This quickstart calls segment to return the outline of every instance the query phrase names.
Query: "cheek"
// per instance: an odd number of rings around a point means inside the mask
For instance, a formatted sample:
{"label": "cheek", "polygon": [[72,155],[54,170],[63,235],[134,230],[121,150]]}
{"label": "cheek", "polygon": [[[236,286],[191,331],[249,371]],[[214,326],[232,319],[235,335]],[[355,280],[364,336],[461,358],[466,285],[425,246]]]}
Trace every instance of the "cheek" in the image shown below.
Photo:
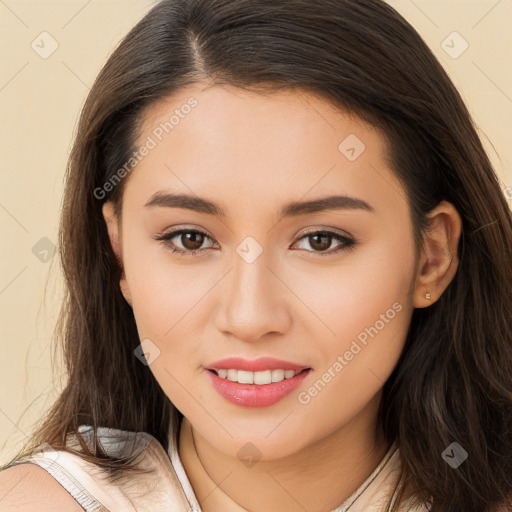
{"label": "cheek", "polygon": [[414,276],[414,247],[412,241],[398,235],[394,236],[375,236],[331,265],[320,265],[315,269],[308,272],[302,269],[287,270],[286,282],[293,282],[293,288],[299,297],[306,298],[306,304],[314,314],[314,319],[318,325],[318,338],[322,340],[322,346],[330,352],[332,348],[341,350],[362,332],[360,338],[364,340],[366,328],[377,324],[380,333],[386,331],[392,340],[399,334],[407,331],[408,323],[407,312],[412,311],[411,283]]}
{"label": "cheek", "polygon": [[361,252],[355,252],[343,267],[331,268],[329,283],[325,278],[323,286],[308,290],[311,301],[317,306],[318,316],[322,318],[331,331],[330,335],[318,337],[318,347],[322,352],[322,363],[299,401],[318,414],[332,406],[331,412],[335,423],[355,414],[380,390],[396,365],[403,349],[413,309],[409,291],[414,269],[413,243],[398,245],[391,239],[385,242],[381,241]]}
{"label": "cheek", "polygon": [[186,320],[187,311],[191,310],[205,292],[206,286],[204,280],[197,278],[197,268],[184,264],[179,265],[180,257],[166,250],[161,245],[150,238],[149,233],[146,237],[136,232],[127,233],[124,242],[124,252],[123,257],[127,282],[132,299],[132,307],[140,335],[161,340],[172,337],[173,331],[182,318]]}
{"label": "cheek", "polygon": [[132,298],[132,307],[140,339],[144,340],[149,339],[158,348],[158,356],[150,363],[149,368],[159,384],[178,409],[187,411],[203,399],[203,391],[197,378],[200,366],[199,361],[201,335],[193,333],[202,321],[198,317],[201,313],[201,298],[205,296],[208,290],[207,282],[198,278],[197,271],[188,268],[170,264],[167,254],[159,254],[148,261],[143,250],[133,251],[126,268],[126,275]]}

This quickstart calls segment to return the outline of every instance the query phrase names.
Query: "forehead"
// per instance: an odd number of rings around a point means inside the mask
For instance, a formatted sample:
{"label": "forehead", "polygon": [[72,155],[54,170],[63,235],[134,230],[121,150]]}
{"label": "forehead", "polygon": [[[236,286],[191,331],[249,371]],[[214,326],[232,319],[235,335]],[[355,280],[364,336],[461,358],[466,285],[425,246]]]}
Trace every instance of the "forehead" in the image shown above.
{"label": "forehead", "polygon": [[200,84],[194,84],[151,106],[144,113],[142,127],[135,149],[152,146],[132,171],[126,190],[126,200],[133,200],[141,204],[158,190],[217,198],[221,204],[255,208],[268,204],[280,204],[307,196],[311,198],[341,193],[359,197],[379,208],[382,203],[401,200],[405,208],[405,194],[391,169],[387,165],[386,141],[379,130],[321,98],[305,91],[289,90],[262,94],[227,86],[206,87]]}

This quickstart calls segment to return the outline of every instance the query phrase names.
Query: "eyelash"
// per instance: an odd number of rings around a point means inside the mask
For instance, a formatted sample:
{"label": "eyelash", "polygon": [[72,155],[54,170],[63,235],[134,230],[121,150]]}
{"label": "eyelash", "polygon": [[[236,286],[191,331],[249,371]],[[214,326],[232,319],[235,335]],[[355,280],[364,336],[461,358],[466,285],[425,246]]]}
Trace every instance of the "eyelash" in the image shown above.
{"label": "eyelash", "polygon": [[[321,256],[331,255],[343,251],[349,251],[354,249],[357,244],[355,240],[331,231],[321,230],[304,233],[297,241],[316,235],[327,235],[327,236],[343,243],[340,247],[334,250],[320,252],[316,251],[306,251],[315,253]],[[162,241],[165,247],[173,253],[177,253],[182,256],[193,256],[208,249],[185,250],[177,248],[172,244],[170,244],[170,240],[181,234],[190,233],[200,234],[210,239],[212,239],[206,233],[200,230],[192,229],[180,229],[161,236],[154,237],[155,240]]]}

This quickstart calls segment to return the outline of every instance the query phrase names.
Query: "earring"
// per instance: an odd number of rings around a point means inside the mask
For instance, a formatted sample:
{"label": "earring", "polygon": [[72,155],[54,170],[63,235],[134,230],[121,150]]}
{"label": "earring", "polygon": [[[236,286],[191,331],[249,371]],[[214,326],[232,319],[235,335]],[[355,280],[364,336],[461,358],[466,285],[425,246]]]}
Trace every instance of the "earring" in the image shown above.
{"label": "earring", "polygon": [[427,295],[425,295],[428,300],[431,300],[431,295],[428,291],[426,294]]}

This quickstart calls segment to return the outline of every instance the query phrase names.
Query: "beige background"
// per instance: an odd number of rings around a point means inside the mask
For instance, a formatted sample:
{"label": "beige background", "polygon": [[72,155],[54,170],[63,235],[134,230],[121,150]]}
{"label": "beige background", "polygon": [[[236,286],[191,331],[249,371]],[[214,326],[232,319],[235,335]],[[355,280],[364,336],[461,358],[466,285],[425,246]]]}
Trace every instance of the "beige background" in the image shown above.
{"label": "beige background", "polygon": [[[62,179],[79,111],[93,81],[109,54],[126,33],[156,3],[151,1],[103,0],[0,0],[0,40],[2,51],[0,74],[0,110],[2,117],[0,136],[1,161],[0,166],[0,335],[3,356],[0,360],[0,463],[5,462],[28,436],[41,415],[55,398],[62,385],[62,365],[51,359],[50,341],[61,297],[62,284],[57,253],[52,257],[53,244],[57,242],[58,219],[63,190]],[[512,50],[512,2],[508,0],[395,0],[390,2],[415,27],[433,50],[449,73],[472,112],[504,189],[512,184]],[[59,46],[51,55],[45,56],[54,44]]]}

